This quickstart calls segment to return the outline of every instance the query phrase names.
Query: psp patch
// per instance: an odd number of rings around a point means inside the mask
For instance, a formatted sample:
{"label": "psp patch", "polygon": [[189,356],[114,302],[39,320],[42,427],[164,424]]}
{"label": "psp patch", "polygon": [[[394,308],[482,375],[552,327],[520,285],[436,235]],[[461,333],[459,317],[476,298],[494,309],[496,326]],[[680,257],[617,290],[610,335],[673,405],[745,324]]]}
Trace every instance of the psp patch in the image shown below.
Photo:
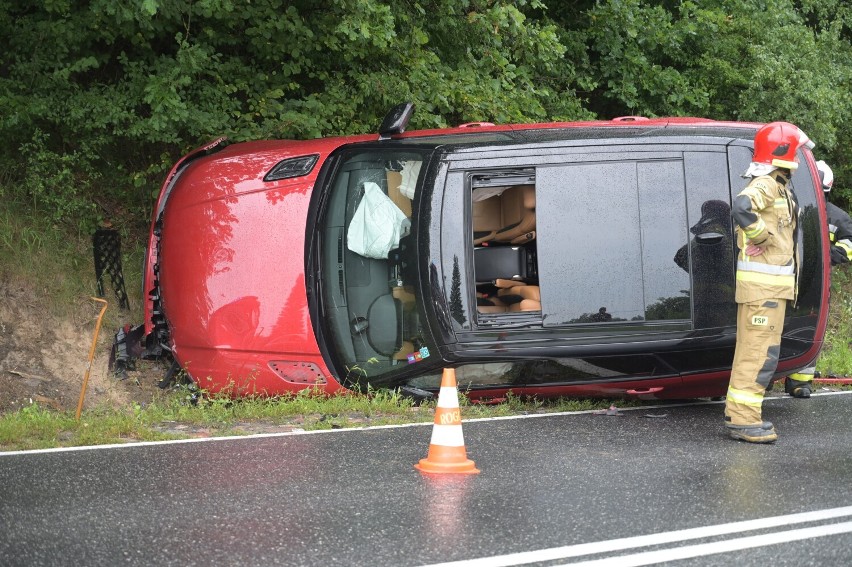
{"label": "psp patch", "polygon": [[756,315],[752,317],[751,324],[755,326],[767,326],[769,321],[768,316],[762,316]]}

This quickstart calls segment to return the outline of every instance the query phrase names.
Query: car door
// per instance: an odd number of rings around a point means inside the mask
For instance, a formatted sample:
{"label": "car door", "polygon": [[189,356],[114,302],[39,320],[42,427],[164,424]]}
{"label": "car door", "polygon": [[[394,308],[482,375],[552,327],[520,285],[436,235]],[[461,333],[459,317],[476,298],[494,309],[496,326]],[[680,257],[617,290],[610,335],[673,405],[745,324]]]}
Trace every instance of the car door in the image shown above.
{"label": "car door", "polygon": [[600,333],[621,333],[640,328],[645,332],[658,326],[685,329],[690,325],[689,274],[674,262],[675,255],[686,240],[687,224],[683,161],[680,155],[660,153],[652,157],[608,159],[596,156],[587,161],[539,167],[536,172],[538,231],[538,271],[541,290],[542,326],[547,329],[576,325],[593,325],[613,328]]}
{"label": "car door", "polygon": [[[470,157],[448,165],[441,228],[444,294],[454,306],[452,322],[458,342],[450,346],[447,358],[460,361],[547,359],[507,373],[497,372],[513,383],[558,383],[675,376],[679,373],[655,354],[666,344],[674,344],[692,329],[689,274],[674,263],[675,254],[687,241],[688,232],[682,151],[644,147],[629,159],[630,147],[532,149],[526,157],[517,151],[489,151],[486,157]],[[471,223],[478,190],[535,186],[537,223],[534,238],[519,245],[494,240],[486,247],[509,252],[515,246],[528,247],[529,270],[518,279],[540,289],[541,308],[526,311],[503,306],[503,311],[483,311],[481,294],[488,287],[474,258],[485,245],[473,243],[482,235]],[[458,246],[459,232],[469,229],[468,254]],[[458,221],[458,213],[467,207],[468,227]]]}
{"label": "car door", "polygon": [[[733,242],[730,215],[731,183],[725,144],[696,138],[683,145],[642,143],[622,146],[552,151],[547,157],[531,156],[527,165],[515,156],[506,163],[515,170],[532,169],[536,196],[536,284],[540,287],[541,310],[527,315],[472,315],[480,330],[501,326],[501,319],[514,328],[507,333],[527,335],[537,326],[548,340],[569,339],[576,345],[578,336],[585,336],[587,342],[628,342],[688,340],[692,336],[722,335],[735,325]],[[733,344],[733,339],[724,335],[722,342]],[[499,171],[496,160],[492,177]],[[675,347],[659,347],[660,352]]]}

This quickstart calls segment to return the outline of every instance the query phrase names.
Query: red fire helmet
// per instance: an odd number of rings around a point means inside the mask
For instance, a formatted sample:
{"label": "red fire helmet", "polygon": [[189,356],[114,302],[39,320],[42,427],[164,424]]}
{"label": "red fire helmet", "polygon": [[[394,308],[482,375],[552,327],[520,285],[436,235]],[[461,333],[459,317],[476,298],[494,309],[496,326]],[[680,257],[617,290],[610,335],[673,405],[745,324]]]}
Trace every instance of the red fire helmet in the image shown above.
{"label": "red fire helmet", "polygon": [[769,164],[778,167],[793,170],[798,167],[797,151],[803,145],[812,148],[813,144],[805,133],[793,124],[785,122],[771,122],[760,128],[755,135],[753,161],[757,163]]}

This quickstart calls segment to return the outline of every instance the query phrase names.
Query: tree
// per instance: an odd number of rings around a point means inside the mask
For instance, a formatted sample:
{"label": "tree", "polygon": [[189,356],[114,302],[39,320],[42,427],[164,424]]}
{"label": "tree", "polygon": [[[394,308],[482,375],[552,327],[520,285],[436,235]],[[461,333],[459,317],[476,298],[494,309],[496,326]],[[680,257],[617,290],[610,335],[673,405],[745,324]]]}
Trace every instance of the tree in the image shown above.
{"label": "tree", "polygon": [[441,127],[470,121],[513,122],[607,118],[624,115],[696,115],[719,119],[766,120],[784,119],[797,123],[818,142],[820,156],[833,164],[842,193],[851,167],[845,151],[852,138],[846,118],[850,110],[852,10],[843,0],[728,0],[648,2],[644,0],[417,0],[405,3],[382,0],[260,0],[249,3],[232,0],[138,0],[118,4],[110,0],[51,0],[41,3],[7,0],[0,5],[0,31],[8,44],[0,53],[0,171],[4,198],[39,207],[39,213],[58,220],[67,217],[95,219],[127,210],[143,222],[164,173],[181,154],[221,134],[233,139],[302,138],[374,131],[388,107],[407,99],[417,105],[411,128]]}

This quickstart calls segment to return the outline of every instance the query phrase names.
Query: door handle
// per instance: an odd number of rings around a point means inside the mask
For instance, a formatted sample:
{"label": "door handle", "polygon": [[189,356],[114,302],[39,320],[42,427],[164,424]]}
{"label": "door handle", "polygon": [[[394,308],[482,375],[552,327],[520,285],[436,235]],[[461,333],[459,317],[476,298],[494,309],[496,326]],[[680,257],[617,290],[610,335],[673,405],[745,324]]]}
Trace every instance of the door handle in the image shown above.
{"label": "door handle", "polygon": [[695,236],[695,240],[700,244],[707,245],[718,244],[724,239],[724,235],[720,233],[712,232],[708,232],[706,233],[702,233]]}
{"label": "door handle", "polygon": [[485,397],[483,398],[471,399],[470,403],[474,405],[498,405],[507,401],[507,397]]}
{"label": "door handle", "polygon": [[657,393],[663,390],[663,387],[651,387],[651,388],[639,390],[635,389],[627,390],[625,393],[629,395],[644,395]]}

